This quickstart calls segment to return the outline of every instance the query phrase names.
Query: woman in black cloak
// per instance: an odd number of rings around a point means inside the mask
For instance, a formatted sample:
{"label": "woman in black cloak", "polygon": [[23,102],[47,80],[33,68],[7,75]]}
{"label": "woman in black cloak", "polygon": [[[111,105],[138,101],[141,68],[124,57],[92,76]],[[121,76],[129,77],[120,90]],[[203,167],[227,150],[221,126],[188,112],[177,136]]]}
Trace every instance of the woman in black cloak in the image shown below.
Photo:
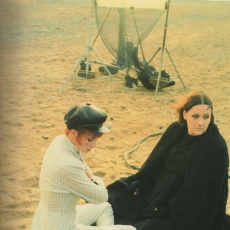
{"label": "woman in black cloak", "polygon": [[185,94],[176,105],[175,109],[178,121],[171,124],[164,133],[159,141],[152,151],[148,158],[137,173],[127,178],[122,178],[107,186],[109,194],[109,201],[112,205],[114,212],[115,220],[115,224],[125,224],[132,225],[139,230],[230,230],[230,221],[229,217],[226,213],[226,206],[228,194],[228,170],[229,162],[228,149],[225,141],[214,122],[213,109],[212,102],[208,96],[201,91],[192,91]]}

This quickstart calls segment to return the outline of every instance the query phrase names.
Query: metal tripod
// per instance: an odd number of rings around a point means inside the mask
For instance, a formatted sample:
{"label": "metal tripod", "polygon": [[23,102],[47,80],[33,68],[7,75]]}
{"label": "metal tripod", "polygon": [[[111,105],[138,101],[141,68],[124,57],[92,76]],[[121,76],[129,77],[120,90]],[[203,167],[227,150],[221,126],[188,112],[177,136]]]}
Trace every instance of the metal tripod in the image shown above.
{"label": "metal tripod", "polygon": [[164,51],[166,51],[171,62],[177,75],[181,82],[184,88],[185,91],[186,89],[186,88],[183,82],[181,77],[180,76],[178,71],[171,57],[169,52],[165,46],[166,37],[168,21],[169,8],[170,4],[170,0],[168,0],[166,7],[167,7],[166,19],[164,33],[163,42],[162,47],[159,47],[158,49],[149,61],[148,64],[152,61],[159,51],[161,50],[160,68],[158,75],[157,83],[155,91],[155,101],[156,99],[158,90],[161,77],[162,68],[163,64],[164,56]]}
{"label": "metal tripod", "polygon": [[[120,91],[120,88],[116,81],[109,70],[105,64],[102,60],[95,48],[91,45],[92,27],[92,21],[94,16],[93,12],[94,7],[93,0],[92,0],[91,15],[89,22],[89,29],[88,44],[84,49],[80,57],[69,75],[66,79],[64,83],[60,89],[59,93],[61,93],[63,90],[69,79],[71,78],[78,68],[82,60],[84,60],[83,58],[85,54],[86,53],[87,53],[86,64],[86,80],[88,77],[89,69],[90,55],[90,51],[93,50],[100,61],[100,64],[102,64],[104,68],[113,81],[114,81]],[[93,43],[94,45],[96,38]],[[99,62],[94,62],[97,63]]]}

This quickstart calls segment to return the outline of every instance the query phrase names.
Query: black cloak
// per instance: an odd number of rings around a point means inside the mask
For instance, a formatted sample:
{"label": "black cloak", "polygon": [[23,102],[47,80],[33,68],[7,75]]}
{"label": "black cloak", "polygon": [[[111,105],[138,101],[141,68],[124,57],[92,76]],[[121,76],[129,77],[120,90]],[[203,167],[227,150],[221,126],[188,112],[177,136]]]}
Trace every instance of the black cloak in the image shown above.
{"label": "black cloak", "polygon": [[[164,168],[170,150],[176,141],[188,132],[186,124],[181,124],[174,122],[166,130],[139,171],[135,174],[129,177],[120,179],[107,186],[109,197],[109,201],[114,209],[115,224],[131,224],[139,230],[230,230],[230,221],[229,217],[226,213],[226,206],[228,194],[228,170],[229,162],[228,149],[225,141],[215,124],[211,123],[205,133],[199,136],[193,147],[190,151],[185,167],[185,174],[177,196],[172,198],[173,202],[170,199],[168,206],[162,207],[157,207],[154,202],[150,203],[146,209],[138,216],[133,218],[132,222],[125,221],[128,214],[127,211],[122,208],[123,204],[130,206],[139,204],[141,208],[142,204],[138,202],[133,194],[140,186],[148,187],[150,182],[147,178],[154,172],[158,175]],[[129,201],[128,196],[133,197]],[[118,204],[122,204],[120,208]]]}

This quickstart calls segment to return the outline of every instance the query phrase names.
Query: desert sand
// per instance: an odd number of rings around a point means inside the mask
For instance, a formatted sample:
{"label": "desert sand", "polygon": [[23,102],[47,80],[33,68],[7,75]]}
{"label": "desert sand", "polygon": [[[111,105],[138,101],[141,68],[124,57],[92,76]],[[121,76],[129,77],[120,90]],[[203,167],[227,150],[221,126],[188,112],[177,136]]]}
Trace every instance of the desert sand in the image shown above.
{"label": "desert sand", "polygon": [[[76,74],[68,80],[62,92],[59,92],[80,56],[88,40],[88,35],[91,1],[55,0],[0,0],[0,88],[1,96],[0,100],[1,116],[0,122],[1,128],[1,156],[0,166],[1,174],[0,203],[1,217],[0,221],[2,230],[30,229],[32,219],[40,198],[39,183],[39,176],[42,160],[46,149],[55,136],[64,132],[65,126],[63,118],[68,109],[78,103],[90,102],[104,109],[109,115],[108,120],[113,123],[110,133],[103,136],[99,141],[99,145],[95,152],[87,154],[85,160],[92,169],[95,175],[100,176],[104,179],[106,185],[119,178],[131,175],[137,171],[125,165],[124,154],[135,146],[138,141],[148,135],[164,131],[171,122],[175,121],[172,111],[168,106],[168,102],[181,96],[185,91],[167,56],[164,59],[164,67],[170,74],[171,78],[177,82],[174,86],[158,90],[157,98],[153,97],[156,91],[148,90],[138,81],[138,88],[127,88],[124,84],[125,71],[120,71],[112,76],[103,76],[98,70],[98,64],[91,64],[93,71],[97,73],[95,79],[78,78]],[[169,13],[166,46],[187,89],[200,89],[207,93],[212,98],[214,105],[215,120],[229,147],[230,145],[229,115],[230,103],[230,42],[230,1],[204,1],[172,0]],[[143,46],[148,59],[162,44],[165,19],[165,13],[153,30],[144,41]],[[130,163],[140,167],[158,140],[161,135],[157,135],[146,139],[135,152],[130,155]],[[94,46],[104,62],[111,63],[113,58],[99,37]],[[152,64],[159,69],[160,64],[159,56],[154,59]],[[96,24],[93,20],[93,39],[97,32]],[[230,196],[227,205],[227,213],[230,214]]]}

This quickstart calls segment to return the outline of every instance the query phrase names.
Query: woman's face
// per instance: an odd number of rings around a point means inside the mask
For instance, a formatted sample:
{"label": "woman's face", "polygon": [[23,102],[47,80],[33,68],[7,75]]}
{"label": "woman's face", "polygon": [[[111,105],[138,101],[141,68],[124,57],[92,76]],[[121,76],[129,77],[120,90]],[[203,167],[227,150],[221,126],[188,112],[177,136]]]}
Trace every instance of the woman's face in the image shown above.
{"label": "woman's face", "polygon": [[190,135],[197,136],[203,134],[207,129],[210,123],[211,119],[211,109],[208,105],[200,104],[201,105],[196,105],[191,108],[188,112],[184,111],[183,114],[184,119],[187,121],[188,132]]}
{"label": "woman's face", "polygon": [[81,137],[81,139],[80,143],[76,143],[76,145],[79,150],[80,151],[84,154],[91,151],[95,148],[97,147],[97,139],[99,138],[94,138],[94,137],[87,135],[85,135]]}

